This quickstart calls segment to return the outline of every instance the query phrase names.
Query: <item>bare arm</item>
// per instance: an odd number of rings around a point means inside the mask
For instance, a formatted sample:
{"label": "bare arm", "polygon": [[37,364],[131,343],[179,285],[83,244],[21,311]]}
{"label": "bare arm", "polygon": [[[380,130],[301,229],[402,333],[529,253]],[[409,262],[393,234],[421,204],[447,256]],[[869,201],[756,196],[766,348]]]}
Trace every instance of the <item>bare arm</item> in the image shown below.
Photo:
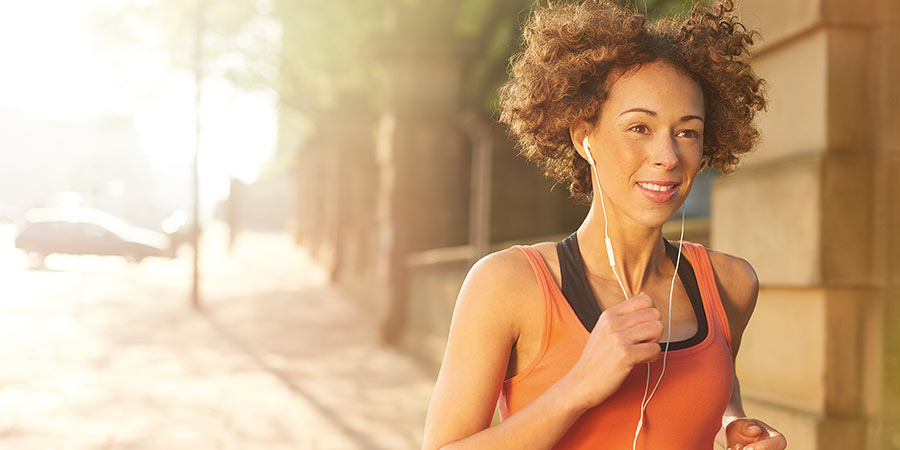
{"label": "bare arm", "polygon": [[[733,357],[735,361],[739,350],[743,333],[755,308],[759,291],[759,282],[755,271],[749,263],[742,259],[721,253],[710,251],[710,258],[714,268],[717,286],[728,318],[731,335]],[[782,449],[786,447],[786,439],[776,430],[760,420],[747,418],[743,408],[739,380],[735,372],[732,394],[722,418],[722,427],[716,437],[716,443],[729,450],[733,444],[743,442],[755,442],[754,449]],[[729,283],[721,283],[724,278]]]}
{"label": "bare arm", "polygon": [[[493,428],[489,428],[501,385],[505,376],[512,347],[519,335],[518,322],[515,318],[515,299],[530,299],[539,291],[536,280],[527,277],[531,272],[529,263],[514,248],[485,257],[471,269],[461,289],[454,311],[446,351],[426,418],[424,448],[550,448],[581,414],[576,408],[572,408],[562,386],[550,390],[514,416]],[[532,425],[541,422],[540,428]]]}
{"label": "bare arm", "polygon": [[[545,392],[529,405],[495,426],[483,429],[475,434],[440,447],[447,450],[470,449],[549,449],[564,435],[584,410],[576,405],[562,380]],[[425,448],[433,448],[426,438]]]}
{"label": "bare arm", "polygon": [[735,373],[732,394],[722,418],[722,427],[716,437],[716,443],[725,448],[727,448],[727,441],[725,431],[727,426],[732,422],[740,418],[746,417],[746,413],[744,411],[741,398],[739,381]]}
{"label": "bare arm", "polygon": [[662,331],[659,311],[653,307],[652,299],[644,295],[605,311],[591,335],[580,359],[566,375],[529,405],[494,427],[489,427],[492,415],[506,371],[512,346],[520,335],[521,318],[516,315],[522,302],[544,300],[527,260],[514,248],[487,256],[473,267],[463,284],[454,312],[447,348],[426,419],[424,449],[463,449],[470,448],[511,449],[543,449],[552,447],[587,409],[603,401],[617,389],[634,365],[654,359],[659,353],[658,339]]}

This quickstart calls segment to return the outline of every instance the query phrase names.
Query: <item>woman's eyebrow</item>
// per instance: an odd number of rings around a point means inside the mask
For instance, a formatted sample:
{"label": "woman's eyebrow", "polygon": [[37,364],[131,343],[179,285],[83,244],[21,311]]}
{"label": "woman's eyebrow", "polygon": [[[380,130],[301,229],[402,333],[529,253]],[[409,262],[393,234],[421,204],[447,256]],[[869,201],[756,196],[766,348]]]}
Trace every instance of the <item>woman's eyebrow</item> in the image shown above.
{"label": "woman's eyebrow", "polygon": [[[620,117],[625,114],[631,112],[641,112],[649,115],[655,117],[658,115],[657,112],[648,109],[642,108],[631,108],[619,114],[619,118]],[[699,119],[702,123],[705,119],[701,116],[695,115],[687,115],[680,118],[680,121],[683,122],[688,121],[694,119]]]}
{"label": "woman's eyebrow", "polygon": [[643,108],[632,108],[622,112],[619,116],[621,116],[627,113],[632,112],[642,112],[652,116],[655,117],[657,116],[657,112]]}
{"label": "woman's eyebrow", "polygon": [[701,120],[699,121],[704,122],[704,118],[700,116],[696,115],[686,115],[681,118],[680,121],[683,122],[694,119]]}

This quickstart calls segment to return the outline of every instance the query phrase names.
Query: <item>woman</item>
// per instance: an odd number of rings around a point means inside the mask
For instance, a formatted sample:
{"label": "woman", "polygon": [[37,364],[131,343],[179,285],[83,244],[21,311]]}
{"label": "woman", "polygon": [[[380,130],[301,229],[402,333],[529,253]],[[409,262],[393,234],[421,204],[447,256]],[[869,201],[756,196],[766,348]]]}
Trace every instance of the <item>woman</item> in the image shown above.
{"label": "woman", "polygon": [[[525,48],[514,62],[510,81],[501,89],[501,117],[521,143],[522,153],[552,176],[567,183],[574,198],[590,201],[591,209],[581,226],[565,241],[513,247],[487,256],[472,267],[461,289],[452,321],[448,344],[426,420],[424,448],[585,448],[710,449],[714,441],[729,449],[785,449],[785,437],[761,420],[744,417],[733,361],[758,296],[758,280],[751,266],[742,259],[685,242],[670,243],[662,238],[661,228],[683,204],[699,171],[709,166],[728,172],[734,169],[739,155],[750,150],[758,134],[752,122],[755,112],[765,107],[761,84],[745,60],[752,37],[732,15],[733,4],[729,1],[713,13],[698,5],[681,27],[668,20],[649,25],[641,15],[603,0],[538,8],[524,28]],[[501,422],[490,427],[495,404],[499,407]]]}

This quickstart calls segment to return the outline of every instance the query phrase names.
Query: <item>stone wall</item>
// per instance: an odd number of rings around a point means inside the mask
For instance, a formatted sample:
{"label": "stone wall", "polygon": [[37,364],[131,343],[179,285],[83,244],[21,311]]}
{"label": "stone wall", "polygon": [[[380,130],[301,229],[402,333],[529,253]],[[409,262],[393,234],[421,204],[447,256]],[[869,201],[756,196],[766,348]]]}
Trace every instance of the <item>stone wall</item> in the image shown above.
{"label": "stone wall", "polygon": [[754,53],[754,67],[769,82],[770,110],[759,118],[764,142],[735,175],[721,178],[714,184],[711,224],[712,248],[744,257],[754,265],[760,278],[761,290],[757,309],[746,332],[737,365],[747,412],[768,421],[788,435],[792,449],[900,449],[896,428],[897,368],[896,324],[898,296],[897,235],[889,231],[900,229],[897,200],[900,185],[887,174],[896,169],[899,154],[897,86],[888,81],[898,77],[896,24],[899,7],[894,1],[841,2],[836,0],[805,0],[794,2],[762,0],[743,3],[742,16],[750,27],[760,29],[764,40]]}
{"label": "stone wall", "polygon": [[377,237],[375,223],[375,194],[378,177],[374,150],[375,120],[363,98],[345,95],[333,107],[319,111],[313,117],[315,131],[298,152],[296,163],[296,239],[298,244],[308,249],[317,262],[324,266],[334,281],[342,285],[368,309],[376,309],[370,300],[371,285],[374,281],[376,243]]}

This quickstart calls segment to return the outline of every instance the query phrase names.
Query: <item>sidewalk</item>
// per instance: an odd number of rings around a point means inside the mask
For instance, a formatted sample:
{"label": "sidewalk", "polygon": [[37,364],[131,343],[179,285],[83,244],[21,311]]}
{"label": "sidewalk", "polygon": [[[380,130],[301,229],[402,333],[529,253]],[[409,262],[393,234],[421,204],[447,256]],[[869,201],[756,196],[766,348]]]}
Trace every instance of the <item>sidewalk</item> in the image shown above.
{"label": "sidewalk", "polygon": [[241,235],[234,255],[230,257],[211,242],[225,242],[212,231],[203,258],[204,313],[192,313],[188,308],[190,251],[173,260],[149,260],[136,267],[107,259],[62,257],[48,261],[49,271],[27,271],[3,267],[2,281],[9,289],[0,301],[0,359],[0,449],[413,449],[421,446],[422,426],[433,380],[404,354],[376,345],[374,328],[335,289],[324,284],[321,272],[283,236],[256,234]]}

